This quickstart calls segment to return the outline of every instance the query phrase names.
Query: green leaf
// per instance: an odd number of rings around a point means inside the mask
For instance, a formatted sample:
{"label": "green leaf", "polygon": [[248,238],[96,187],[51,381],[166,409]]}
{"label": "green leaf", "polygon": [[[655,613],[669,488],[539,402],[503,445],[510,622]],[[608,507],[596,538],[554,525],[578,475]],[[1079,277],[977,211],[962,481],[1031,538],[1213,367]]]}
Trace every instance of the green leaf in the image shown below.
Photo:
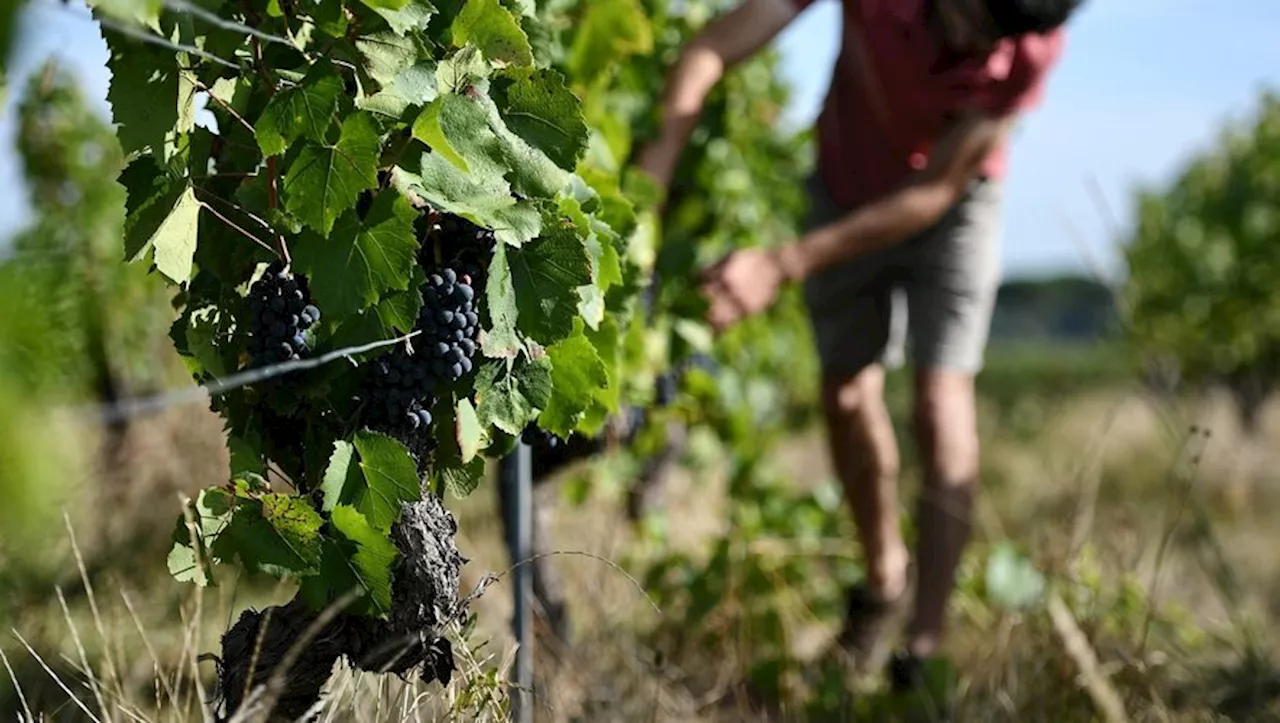
{"label": "green leaf", "polygon": [[238,499],[230,522],[219,537],[219,547],[225,550],[233,550],[247,569],[279,578],[303,576],[319,573],[320,552],[320,530],[323,520],[306,499],[298,496],[268,493]]}
{"label": "green leaf", "polygon": [[264,155],[271,156],[283,154],[292,142],[301,136],[323,145],[327,140],[327,134],[337,110],[339,97],[345,91],[342,79],[327,60],[320,60],[313,66],[300,84],[280,90],[272,97],[255,124],[255,136]]}
{"label": "green leaf", "polygon": [[199,366],[200,370],[216,378],[225,376],[233,370],[226,362],[223,351],[225,345],[230,344],[230,334],[234,330],[226,316],[215,305],[206,305],[191,312],[188,316],[185,337],[187,351]]}
{"label": "green leaf", "polygon": [[361,192],[377,185],[377,160],[380,147],[377,128],[371,116],[365,113],[357,113],[344,120],[340,138],[336,146],[308,144],[291,164],[283,182],[286,210],[327,238],[339,216],[355,205]]}
{"label": "green leaf", "polygon": [[385,10],[396,11],[402,9],[407,4],[408,0],[360,0],[368,7],[375,10]]}
{"label": "green leaf", "polygon": [[478,420],[476,411],[469,399],[464,397],[458,401],[457,407],[455,432],[461,453],[461,461],[465,464],[469,463],[476,457],[484,443],[485,438],[484,429]]}
{"label": "green leaf", "polygon": [[376,529],[387,531],[398,517],[403,503],[418,499],[421,494],[420,483],[415,465],[404,445],[381,433],[362,431],[356,434],[353,447],[359,459],[358,470],[352,467],[352,454],[346,442],[336,443],[323,479],[322,488],[325,509],[332,509],[339,505],[351,505],[361,512]]}
{"label": "green leaf", "polygon": [[488,77],[492,68],[475,46],[466,46],[439,63],[436,73],[437,82],[440,92],[465,93],[469,87]]}
{"label": "green leaf", "polygon": [[420,55],[419,48],[414,38],[391,32],[379,32],[373,34],[362,36],[355,41],[356,48],[364,60],[362,68],[366,74],[384,88],[392,84],[397,77],[416,63]]}
{"label": "green leaf", "polygon": [[464,173],[440,154],[428,153],[422,156],[419,168],[416,173],[400,166],[393,170],[392,182],[402,193],[419,198],[442,210],[462,216],[480,225],[494,229],[496,238],[503,243],[519,245],[537,236],[541,227],[541,216],[536,206],[527,202],[519,202],[512,197],[510,186],[499,174]]}
{"label": "green leaf", "polygon": [[491,362],[481,367],[477,374],[475,383],[477,407],[476,412],[480,424],[485,427],[491,426],[516,437],[534,417],[536,411],[547,405],[552,393],[551,362],[544,356],[535,362],[523,357],[510,366],[505,362]]}
{"label": "green leaf", "polygon": [[[434,153],[439,153],[456,167],[465,172],[469,170],[468,161],[452,146],[451,137],[467,143],[474,149],[479,144],[491,141],[496,143],[496,138],[488,127],[484,112],[477,105],[454,93],[449,93],[440,96],[425,107],[412,126],[412,136],[427,144]],[[477,160],[488,161],[482,152]],[[495,169],[485,168],[491,173]]]}
{"label": "green leaf", "polygon": [[489,61],[518,65],[530,65],[533,61],[532,50],[527,37],[514,16],[499,4],[498,0],[468,0],[454,20],[451,27],[454,46],[460,48],[469,44],[479,48]]}
{"label": "green leaf", "polygon": [[354,589],[361,593],[361,599],[347,611],[372,617],[384,616],[391,608],[391,590],[393,570],[399,554],[385,532],[377,529],[355,508],[340,504],[332,510],[331,536],[324,546],[321,575],[303,580],[300,595],[314,608],[319,608]]}
{"label": "green leaf", "polygon": [[524,348],[516,330],[518,314],[514,283],[508,258],[508,245],[498,244],[490,264],[486,289],[489,316],[491,320],[490,328],[482,331],[480,340],[483,353],[488,357],[499,358],[513,358]]}
{"label": "green leaf", "polygon": [[446,489],[459,498],[467,497],[477,488],[485,470],[485,461],[483,457],[477,457],[459,466],[443,465],[435,471]]}
{"label": "green leaf", "polygon": [[170,205],[167,193],[162,192],[153,196],[138,215],[130,218],[126,223],[126,248],[131,252],[130,263],[144,259],[149,251],[157,270],[176,283],[183,284],[190,280],[197,243],[200,207],[192,186],[186,185],[176,194]]}
{"label": "green leaf", "polygon": [[427,0],[414,0],[400,1],[398,7],[391,7],[392,3],[375,2],[365,2],[384,19],[396,33],[403,35],[414,30],[425,30],[428,26],[432,17],[437,11],[433,4]]}
{"label": "green leaf", "polygon": [[987,562],[985,584],[986,594],[993,603],[1010,610],[1021,610],[1032,606],[1042,601],[1047,585],[1044,576],[1037,570],[1032,562],[1008,543],[998,545],[992,552]]}
{"label": "green leaf", "polygon": [[363,476],[355,460],[355,448],[351,443],[343,440],[337,440],[324,473],[321,488],[323,498],[322,509],[327,513],[343,502],[344,493],[348,490],[353,490],[364,484]]}
{"label": "green leaf", "polygon": [[572,171],[586,150],[589,132],[577,98],[564,84],[562,76],[554,70],[529,69],[509,69],[495,76],[491,84],[490,95],[507,127],[527,143],[547,156],[561,168]]}
{"label": "green leaf", "polygon": [[400,118],[409,107],[424,105],[437,97],[437,65],[429,59],[423,59],[398,74],[389,85],[384,86],[372,96],[357,98],[356,103],[360,109],[377,113],[394,118]]}
{"label": "green leaf", "polygon": [[188,527],[185,516],[179,517],[172,539],[173,545],[167,560],[167,566],[171,575],[179,582],[191,582],[203,588],[212,582],[211,565],[222,561],[212,553],[212,546],[231,520],[231,495],[217,487],[201,491],[197,498],[188,505],[192,518],[193,529]]}
{"label": "green leaf", "polygon": [[572,334],[578,303],[577,288],[591,282],[591,268],[586,246],[572,226],[549,215],[543,222],[543,234],[535,241],[517,249],[510,249],[507,254],[512,286],[518,311],[517,328],[530,338],[543,344],[551,344]]}
{"label": "green leaf", "polygon": [[413,135],[470,177],[499,186],[499,177],[510,182],[510,189],[523,196],[550,198],[569,183],[569,175],[506,128],[495,106],[489,101],[455,93],[445,93],[425,108],[413,126]]}
{"label": "green leaf", "polygon": [[633,54],[649,54],[653,47],[653,28],[639,0],[593,0],[587,6],[580,21],[575,28],[575,38],[568,62],[568,74],[582,85],[591,85],[599,75],[611,71],[614,64]]}
{"label": "green leaf", "polygon": [[596,349],[580,331],[547,349],[551,362],[551,399],[538,420],[540,426],[562,437],[568,437],[578,422],[579,418],[593,403],[596,390],[608,385],[607,370]]}
{"label": "green leaf", "polygon": [[346,213],[335,226],[330,237],[325,239],[314,233],[302,234],[293,252],[294,262],[307,275],[313,296],[327,313],[339,317],[359,312],[375,304],[389,291],[404,291],[408,289],[418,247],[414,224],[417,214],[408,201],[397,192],[378,193],[364,221],[353,211]]}
{"label": "green leaf", "polygon": [[126,154],[150,149],[157,158],[168,159],[177,134],[191,131],[194,119],[194,89],[189,78],[181,78],[176,55],[173,51],[108,33],[110,56],[107,63],[112,75],[108,96],[122,149]]}

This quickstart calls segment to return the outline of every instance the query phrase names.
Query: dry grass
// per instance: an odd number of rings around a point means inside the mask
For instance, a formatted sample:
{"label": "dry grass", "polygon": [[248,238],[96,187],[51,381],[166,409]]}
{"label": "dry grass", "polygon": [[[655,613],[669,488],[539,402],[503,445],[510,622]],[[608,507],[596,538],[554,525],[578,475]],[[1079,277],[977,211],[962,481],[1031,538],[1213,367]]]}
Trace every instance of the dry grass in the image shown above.
{"label": "dry grass", "polygon": [[[979,515],[978,543],[1014,538],[1027,544],[1038,562],[1065,585],[1066,602],[1053,612],[1020,615],[993,610],[971,595],[958,596],[948,653],[960,671],[961,720],[1092,720],[1110,690],[1132,720],[1279,720],[1276,704],[1248,696],[1278,692],[1264,628],[1280,614],[1280,552],[1267,511],[1279,491],[1280,455],[1264,441],[1280,434],[1280,404],[1268,408],[1260,438],[1245,439],[1222,399],[1212,398],[1173,410],[1113,389],[1049,402],[1037,422],[1012,435],[992,413],[984,415],[986,491]],[[292,591],[230,581],[201,593],[159,575],[178,495],[220,481],[226,472],[218,421],[206,412],[186,410],[142,423],[109,474],[99,474],[91,506],[70,510],[84,565],[68,552],[56,574],[9,593],[2,650],[9,673],[0,676],[0,716],[34,714],[47,720],[199,720],[199,699],[211,695],[212,663],[197,663],[197,654],[216,650],[218,635],[244,607],[280,602]],[[753,641],[728,634],[715,650],[685,650],[679,658],[654,643],[654,629],[679,629],[682,623],[655,610],[633,578],[605,561],[638,562],[657,552],[653,540],[698,557],[728,531],[723,465],[679,469],[670,480],[664,537],[643,536],[625,522],[622,496],[604,484],[580,506],[568,503],[551,484],[540,489],[554,547],[565,552],[551,561],[564,580],[576,635],[571,649],[541,638],[536,650],[539,721],[763,721],[735,696]],[[320,720],[497,720],[503,713],[501,674],[511,657],[509,577],[474,603],[480,626],[460,653],[462,673],[448,691],[342,670],[333,680],[334,700]],[[492,484],[454,506],[461,518],[459,546],[471,559],[463,586],[508,567]],[[799,659],[822,651],[835,623],[813,613],[802,589],[785,594],[786,640]],[[803,486],[826,481],[830,474],[821,437],[809,432],[782,445],[771,460]],[[1147,635],[1150,602],[1178,603],[1189,611],[1179,627]],[[850,540],[830,540],[823,553],[838,561],[855,553]],[[1186,438],[1192,422],[1213,432],[1207,443]],[[729,631],[737,601],[725,600],[719,620]],[[760,541],[761,555],[795,554],[769,541]],[[50,530],[51,546],[69,540],[68,532]],[[1199,646],[1177,641],[1204,632]],[[979,575],[971,559],[962,578]]]}

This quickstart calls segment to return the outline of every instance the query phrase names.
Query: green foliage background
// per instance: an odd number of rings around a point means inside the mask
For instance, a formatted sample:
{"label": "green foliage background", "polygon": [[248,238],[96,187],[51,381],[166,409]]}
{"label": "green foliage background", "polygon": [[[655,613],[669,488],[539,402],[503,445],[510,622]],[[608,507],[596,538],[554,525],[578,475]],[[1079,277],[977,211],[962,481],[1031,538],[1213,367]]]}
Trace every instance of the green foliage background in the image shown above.
{"label": "green foliage background", "polygon": [[1280,376],[1280,255],[1275,248],[1280,229],[1280,98],[1274,92],[1262,93],[1253,117],[1225,128],[1213,147],[1195,157],[1168,187],[1144,189],[1137,197],[1137,227],[1123,250],[1130,274],[1125,292],[1130,320],[1130,342],[1142,357],[1174,360],[1183,379],[1194,384],[1223,383],[1237,395],[1246,424],[1252,424],[1259,404]]}

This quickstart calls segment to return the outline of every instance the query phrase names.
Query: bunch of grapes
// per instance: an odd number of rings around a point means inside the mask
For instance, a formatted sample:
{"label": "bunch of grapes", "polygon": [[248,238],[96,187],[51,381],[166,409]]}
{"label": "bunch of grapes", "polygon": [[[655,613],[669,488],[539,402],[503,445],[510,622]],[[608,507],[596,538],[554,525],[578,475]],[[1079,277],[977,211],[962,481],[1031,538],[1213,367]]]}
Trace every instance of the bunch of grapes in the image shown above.
{"label": "bunch of grapes", "polygon": [[430,427],[433,420],[429,410],[435,405],[435,393],[440,386],[458,381],[473,371],[479,320],[474,307],[474,291],[466,276],[461,277],[450,267],[430,275],[423,289],[424,302],[415,329],[421,333],[411,341],[413,349],[399,348],[376,362],[364,383],[365,418],[368,423],[384,429],[412,432]]}
{"label": "bunch of grapes", "polygon": [[372,365],[370,377],[366,380],[365,391],[367,405],[366,418],[370,423],[381,427],[417,429],[430,426],[432,419],[429,409],[434,403],[433,391],[436,385],[436,378],[425,365],[401,347]]}
{"label": "bunch of grapes", "polygon": [[[477,289],[484,289],[490,261],[496,245],[495,231],[477,225],[459,215],[432,210],[420,217],[425,225],[423,249],[425,254],[434,254],[438,248],[440,258],[460,274],[469,276]],[[428,257],[423,267],[432,266]]]}
{"label": "bunch of grapes", "polygon": [[461,276],[452,268],[446,267],[428,277],[428,283],[423,287],[424,303],[419,315],[417,329],[422,332],[413,344],[432,377],[441,381],[456,382],[473,370],[473,358],[477,349],[476,339],[479,329],[479,318],[474,305],[475,292],[468,275]]}
{"label": "bunch of grapes", "polygon": [[532,448],[540,450],[554,450],[561,446],[563,440],[556,435],[539,427],[535,423],[530,423],[522,432],[521,441]]}
{"label": "bunch of grapes", "polygon": [[303,334],[320,319],[320,310],[311,303],[305,277],[295,276],[274,263],[260,279],[251,286],[248,302],[250,313],[250,337],[249,350],[254,366],[284,362],[301,358],[308,348]]}

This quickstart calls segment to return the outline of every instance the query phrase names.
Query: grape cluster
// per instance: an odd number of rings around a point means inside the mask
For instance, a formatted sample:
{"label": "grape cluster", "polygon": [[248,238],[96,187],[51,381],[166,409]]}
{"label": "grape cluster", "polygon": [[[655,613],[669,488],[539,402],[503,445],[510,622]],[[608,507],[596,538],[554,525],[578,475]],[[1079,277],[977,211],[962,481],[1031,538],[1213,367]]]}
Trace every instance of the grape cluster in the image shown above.
{"label": "grape cluster", "polygon": [[303,334],[320,319],[320,311],[310,300],[305,277],[295,276],[274,263],[260,279],[251,286],[248,302],[250,313],[250,336],[249,350],[253,365],[280,363],[301,358],[308,348]]}
{"label": "grape cluster", "polygon": [[417,329],[422,332],[413,343],[434,379],[455,383],[473,370],[473,358],[477,349],[476,337],[479,329],[479,318],[474,305],[475,292],[468,275],[459,276],[453,268],[446,267],[428,277],[428,283],[423,287],[424,303],[419,315]]}
{"label": "grape cluster", "polygon": [[429,409],[435,405],[435,392],[443,385],[459,381],[473,371],[479,320],[474,305],[474,291],[466,276],[461,277],[451,268],[444,268],[430,275],[422,288],[424,300],[415,328],[420,334],[411,340],[412,348],[398,348],[373,364],[363,386],[363,400],[366,406],[365,419],[370,424],[384,429],[413,432],[431,426],[432,418]]}
{"label": "grape cluster", "polygon": [[535,423],[530,423],[522,432],[521,437],[521,441],[525,444],[533,448],[541,450],[554,450],[560,447],[563,442],[561,438],[554,434],[539,427]]}
{"label": "grape cluster", "polygon": [[[458,215],[432,210],[422,216],[424,244],[423,249],[425,254],[433,254],[438,250],[441,259],[460,274],[469,276],[477,289],[484,289],[489,265],[496,243],[494,230],[481,227]],[[424,268],[432,265],[429,258],[424,260]]]}
{"label": "grape cluster", "polygon": [[436,385],[436,379],[425,365],[401,347],[372,365],[370,377],[364,386],[368,404],[366,418],[370,423],[378,426],[395,428],[407,427],[410,431],[429,426],[433,420],[428,408],[434,404],[433,392]]}

